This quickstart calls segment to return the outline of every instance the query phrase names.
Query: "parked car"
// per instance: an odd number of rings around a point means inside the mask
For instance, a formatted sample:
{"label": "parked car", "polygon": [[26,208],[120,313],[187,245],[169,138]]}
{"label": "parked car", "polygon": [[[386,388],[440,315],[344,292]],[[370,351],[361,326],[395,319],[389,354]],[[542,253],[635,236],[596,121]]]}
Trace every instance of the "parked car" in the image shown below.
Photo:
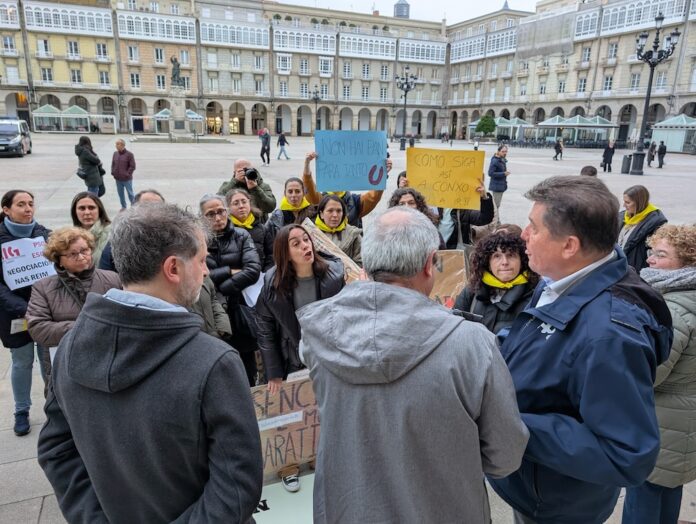
{"label": "parked car", "polygon": [[32,154],[32,143],[30,131],[26,121],[22,120],[8,118],[10,119],[0,119],[0,155],[16,155],[22,157],[26,154]]}

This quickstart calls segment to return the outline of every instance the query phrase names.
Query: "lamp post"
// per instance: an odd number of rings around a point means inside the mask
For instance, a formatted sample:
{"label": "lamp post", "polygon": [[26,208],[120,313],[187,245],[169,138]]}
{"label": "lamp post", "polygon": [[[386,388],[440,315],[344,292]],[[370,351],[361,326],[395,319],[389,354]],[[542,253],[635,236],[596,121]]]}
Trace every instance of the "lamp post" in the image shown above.
{"label": "lamp post", "polygon": [[644,50],[649,38],[649,34],[645,31],[641,33],[636,40],[636,55],[638,59],[648,64],[650,71],[638,144],[633,154],[632,166],[630,172],[631,175],[643,175],[643,165],[645,156],[644,145],[653,78],[656,66],[664,61],[673,54],[680,37],[680,32],[676,29],[670,33],[665,42],[665,49],[659,49],[660,45],[660,34],[664,20],[664,15],[660,12],[655,19],[656,31],[655,38],[653,42],[652,49]]}
{"label": "lamp post", "polygon": [[312,93],[311,99],[315,102],[315,132],[319,129],[320,125],[320,121],[318,111],[318,102],[322,100],[319,90],[317,85],[315,83],[314,89]]}
{"label": "lamp post", "polygon": [[410,73],[410,68],[407,64],[404,69],[404,76],[395,75],[395,80],[397,88],[403,91],[404,106],[404,110],[402,130],[402,136],[400,142],[400,150],[406,150],[406,141],[407,99],[408,92],[415,88],[415,84],[418,78],[414,75]]}

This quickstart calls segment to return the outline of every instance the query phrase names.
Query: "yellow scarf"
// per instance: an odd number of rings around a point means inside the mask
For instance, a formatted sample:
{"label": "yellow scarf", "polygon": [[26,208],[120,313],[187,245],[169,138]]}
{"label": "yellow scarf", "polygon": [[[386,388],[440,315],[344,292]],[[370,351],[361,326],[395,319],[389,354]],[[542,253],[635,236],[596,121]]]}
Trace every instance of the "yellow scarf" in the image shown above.
{"label": "yellow scarf", "polygon": [[250,213],[246,220],[242,221],[238,220],[235,216],[229,215],[232,221],[235,226],[242,227],[249,230],[253,228],[253,225],[256,219],[253,213]]}
{"label": "yellow scarf", "polygon": [[502,282],[496,277],[488,271],[484,271],[482,282],[487,285],[493,287],[501,289],[510,289],[517,285],[522,285],[527,283],[528,279],[526,273],[522,273],[510,282]]}
{"label": "yellow scarf", "polygon": [[311,205],[309,201],[304,197],[299,207],[295,207],[288,201],[286,197],[283,197],[280,204],[280,209],[283,211],[292,211],[297,212],[302,210]]}
{"label": "yellow scarf", "polygon": [[634,225],[638,224],[644,220],[646,216],[654,211],[660,209],[649,202],[644,210],[630,217],[626,214],[624,214],[624,225]]}
{"label": "yellow scarf", "polygon": [[315,223],[320,230],[326,233],[332,234],[343,231],[347,225],[347,218],[344,218],[342,222],[336,228],[332,228],[325,223],[318,214],[315,219]]}
{"label": "yellow scarf", "polygon": [[325,194],[330,195],[335,195],[342,199],[345,196],[346,192],[347,191],[342,191],[340,192],[328,192]]}

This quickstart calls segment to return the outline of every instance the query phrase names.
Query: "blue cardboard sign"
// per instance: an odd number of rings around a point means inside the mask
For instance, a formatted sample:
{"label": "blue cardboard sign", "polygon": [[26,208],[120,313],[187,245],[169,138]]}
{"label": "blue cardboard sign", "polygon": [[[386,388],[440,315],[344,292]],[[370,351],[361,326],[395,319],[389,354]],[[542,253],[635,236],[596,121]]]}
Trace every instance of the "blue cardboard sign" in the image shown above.
{"label": "blue cardboard sign", "polygon": [[317,154],[316,165],[316,180],[317,190],[321,192],[332,191],[380,190],[386,189],[387,172],[386,168],[387,146],[387,139],[385,131],[332,131],[320,130],[315,133],[315,150]]}

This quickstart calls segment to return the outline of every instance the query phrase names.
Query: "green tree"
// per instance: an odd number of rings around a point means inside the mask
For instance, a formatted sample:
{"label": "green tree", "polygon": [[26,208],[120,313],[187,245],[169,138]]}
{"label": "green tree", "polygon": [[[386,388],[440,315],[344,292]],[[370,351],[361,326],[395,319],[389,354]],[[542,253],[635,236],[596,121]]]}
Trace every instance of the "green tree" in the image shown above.
{"label": "green tree", "polygon": [[483,133],[484,135],[488,135],[492,134],[495,130],[496,126],[494,119],[490,116],[483,116],[479,121],[476,127],[475,131],[478,133]]}

